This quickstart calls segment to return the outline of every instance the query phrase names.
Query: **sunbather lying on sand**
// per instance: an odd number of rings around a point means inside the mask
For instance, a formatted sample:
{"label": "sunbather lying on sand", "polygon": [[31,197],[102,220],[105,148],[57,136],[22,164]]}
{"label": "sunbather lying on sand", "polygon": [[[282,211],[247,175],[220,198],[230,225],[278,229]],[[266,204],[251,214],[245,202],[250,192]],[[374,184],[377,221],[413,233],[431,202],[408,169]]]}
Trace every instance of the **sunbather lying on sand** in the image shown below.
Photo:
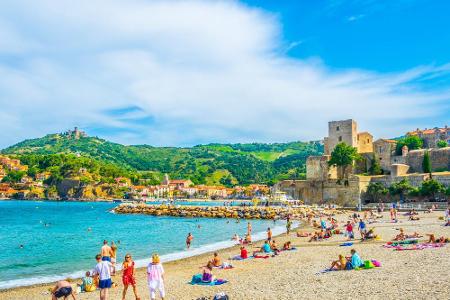
{"label": "sunbather lying on sand", "polygon": [[312,234],[310,233],[297,231],[299,232],[296,233],[297,237],[308,237]]}
{"label": "sunbather lying on sand", "polygon": [[373,227],[372,229],[369,229],[366,234],[365,234],[361,240],[364,241],[364,240],[368,240],[377,238],[377,236],[374,232],[374,231]]}
{"label": "sunbather lying on sand", "polygon": [[423,237],[416,232],[415,232],[412,234],[405,234],[403,228],[400,228],[400,233],[392,240],[395,241],[399,241],[412,238],[418,238]]}
{"label": "sunbather lying on sand", "polygon": [[323,240],[324,236],[324,233],[322,229],[321,231],[315,232],[314,235],[310,238],[309,242],[321,240]]}
{"label": "sunbather lying on sand", "polygon": [[283,250],[291,250],[292,248],[291,243],[292,242],[289,241],[285,242],[283,246]]}
{"label": "sunbather lying on sand", "polygon": [[446,238],[443,236],[442,236],[437,239],[436,239],[434,234],[425,234],[430,237],[429,238],[428,243],[448,243],[450,242],[450,238]]}

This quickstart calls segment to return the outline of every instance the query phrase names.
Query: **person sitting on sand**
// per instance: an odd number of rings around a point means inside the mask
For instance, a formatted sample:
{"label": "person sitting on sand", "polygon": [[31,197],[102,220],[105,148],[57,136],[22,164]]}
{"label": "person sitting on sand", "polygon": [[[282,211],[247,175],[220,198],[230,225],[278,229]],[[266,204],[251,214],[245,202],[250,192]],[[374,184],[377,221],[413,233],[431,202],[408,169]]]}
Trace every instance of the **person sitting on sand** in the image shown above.
{"label": "person sitting on sand", "polygon": [[205,266],[203,271],[202,278],[202,282],[209,283],[214,281],[215,279],[214,275],[212,273],[213,266],[211,262],[209,262],[206,267]]}
{"label": "person sitting on sand", "polygon": [[393,241],[401,241],[406,239],[406,234],[405,236],[404,229],[402,228],[398,229],[400,230],[400,233],[396,235],[393,239]]}
{"label": "person sitting on sand", "polygon": [[440,244],[444,243],[448,243],[450,242],[450,238],[446,238],[443,236],[442,236],[437,239],[436,239],[434,234],[427,234],[425,235],[429,236],[429,241],[428,239],[427,243]]}
{"label": "person sitting on sand", "polygon": [[331,237],[332,236],[332,232],[330,228],[327,228],[324,233],[323,238],[327,239]]}
{"label": "person sitting on sand", "polygon": [[70,297],[71,295],[74,300],[76,299],[71,285],[68,281],[62,280],[63,281],[58,281],[55,286],[51,291],[52,295],[52,300],[55,300],[59,298],[68,299],[69,295]]}
{"label": "person sitting on sand", "polygon": [[253,253],[253,255],[255,255],[259,253],[268,254],[266,253],[271,253],[272,251],[271,252],[271,247],[268,240],[266,240],[261,248]]}
{"label": "person sitting on sand", "polygon": [[240,249],[240,257],[243,259],[247,259],[248,257],[248,253],[245,247],[243,245]]}
{"label": "person sitting on sand", "polygon": [[377,238],[377,235],[375,235],[373,227],[371,230],[370,228],[361,240],[363,240],[361,241],[373,239]]}
{"label": "person sitting on sand", "polygon": [[82,278],[82,283],[80,287],[82,292],[91,292],[96,290],[96,286],[94,283],[93,278],[89,275],[91,275],[89,271],[88,270],[85,274],[85,277]]}
{"label": "person sitting on sand", "polygon": [[306,237],[310,236],[310,233],[303,232],[299,231],[298,230],[296,234],[298,238],[299,237]]}
{"label": "person sitting on sand", "polygon": [[283,246],[283,250],[292,250],[291,241],[286,241],[288,242],[285,242]]}
{"label": "person sitting on sand", "polygon": [[152,254],[152,262],[148,264],[147,269],[147,282],[149,287],[150,293],[150,299],[152,300],[156,299],[156,291],[158,288],[160,295],[161,299],[164,299],[165,295],[164,280],[164,269],[160,261],[160,258],[158,254]]}
{"label": "person sitting on sand", "polygon": [[417,221],[421,219],[417,216],[415,215],[410,215],[408,219],[411,221]]}
{"label": "person sitting on sand", "polygon": [[316,232],[315,232],[313,236],[312,235],[310,239],[309,242],[323,240],[325,234],[324,234],[323,230],[321,230]]}
{"label": "person sitting on sand", "polygon": [[278,253],[279,252],[278,245],[277,245],[275,240],[272,240],[272,242],[270,246],[272,251],[275,253]]}
{"label": "person sitting on sand", "polygon": [[211,263],[214,267],[218,267],[222,266],[222,263],[220,257],[219,257],[217,252],[216,251],[213,255],[213,259],[210,261]]}
{"label": "person sitting on sand", "polygon": [[346,261],[343,255],[339,254],[338,256],[338,260],[332,262],[330,269],[331,270],[345,270],[346,265]]}
{"label": "person sitting on sand", "polygon": [[351,257],[348,259],[348,263],[349,261],[351,265],[351,269],[359,268],[360,267],[364,264],[358,253],[357,253],[355,249],[351,249]]}

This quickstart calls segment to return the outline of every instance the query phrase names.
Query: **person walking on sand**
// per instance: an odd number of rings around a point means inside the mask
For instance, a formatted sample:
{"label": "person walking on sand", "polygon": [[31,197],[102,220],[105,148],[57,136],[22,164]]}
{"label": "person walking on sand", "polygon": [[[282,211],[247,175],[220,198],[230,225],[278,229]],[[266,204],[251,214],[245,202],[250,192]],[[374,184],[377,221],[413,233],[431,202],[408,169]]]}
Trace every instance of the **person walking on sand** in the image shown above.
{"label": "person walking on sand", "polygon": [[111,262],[111,252],[112,252],[111,248],[108,244],[108,241],[106,240],[103,241],[103,246],[101,248],[101,258],[104,262],[105,261]]}
{"label": "person walking on sand", "polygon": [[125,259],[122,265],[122,271],[123,269],[122,277],[122,281],[124,285],[124,289],[122,293],[122,300],[125,300],[126,295],[129,285],[131,285],[133,289],[133,290],[136,300],[140,300],[140,299],[137,292],[136,286],[135,275],[134,277],[135,269],[135,264],[130,254],[126,254]]}
{"label": "person walking on sand", "polygon": [[147,267],[147,276],[150,295],[151,300],[156,300],[156,291],[158,288],[161,299],[163,300],[165,296],[164,279],[164,269],[160,261],[160,258],[158,254],[152,254],[152,261]]}
{"label": "person walking on sand", "polygon": [[51,290],[52,296],[52,300],[55,300],[59,298],[68,299],[69,296],[72,296],[73,299],[76,300],[71,284],[67,281],[62,280],[64,281],[58,281],[55,287]]}
{"label": "person walking on sand", "polygon": [[190,249],[191,244],[193,239],[193,235],[190,233],[189,233],[186,239],[186,243],[187,249]]}
{"label": "person walking on sand", "polygon": [[116,244],[115,244],[113,240],[111,243],[110,249],[111,247],[111,262],[113,267],[112,272],[112,276],[115,276],[116,272],[117,254],[117,248],[118,248]]}
{"label": "person walking on sand", "polygon": [[252,231],[252,226],[250,222],[248,222],[247,227],[247,234],[250,235],[251,235]]}
{"label": "person walking on sand", "polygon": [[291,230],[292,222],[289,217],[288,217],[286,225],[286,234],[289,235]]}
{"label": "person walking on sand", "polygon": [[99,280],[99,282],[98,286],[100,290],[100,300],[107,300],[109,295],[109,289],[110,289],[112,285],[111,274],[111,270],[112,266],[111,262],[106,260],[102,260],[102,256],[101,254],[97,254],[96,256],[97,264],[91,274],[98,276]]}
{"label": "person walking on sand", "polygon": [[267,230],[267,240],[270,241],[271,241],[272,237],[272,232],[270,226]]}

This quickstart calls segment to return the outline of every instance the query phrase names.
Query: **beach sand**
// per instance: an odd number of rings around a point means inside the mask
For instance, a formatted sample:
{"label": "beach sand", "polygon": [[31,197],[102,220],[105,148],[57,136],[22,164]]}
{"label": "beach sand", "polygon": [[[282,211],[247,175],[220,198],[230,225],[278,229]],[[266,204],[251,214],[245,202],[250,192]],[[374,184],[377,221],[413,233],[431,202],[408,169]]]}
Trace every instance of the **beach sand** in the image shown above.
{"label": "beach sand", "polygon": [[[416,231],[421,234],[434,233],[438,236],[450,237],[450,227],[443,227],[443,220],[438,220],[438,216],[443,216],[443,211],[430,214],[420,212],[420,221],[409,221],[402,215],[399,223],[390,223],[386,213],[381,223],[370,224],[368,228],[375,228],[375,232],[381,236],[382,241],[362,242],[356,241],[352,247],[340,247],[339,244],[347,240],[341,235],[334,235],[329,241],[307,243],[308,238],[296,238],[293,233],[288,237],[284,235],[276,237],[277,244],[281,246],[285,240],[290,240],[299,250],[284,252],[275,257],[267,259],[253,259],[245,261],[231,261],[236,268],[229,270],[213,270],[216,277],[230,280],[226,284],[219,286],[193,286],[188,284],[193,274],[201,272],[200,267],[213,255],[207,254],[164,264],[166,275],[166,299],[196,299],[200,297],[213,297],[215,293],[224,291],[232,299],[348,299],[352,298],[375,299],[426,299],[450,299],[450,244],[441,248],[412,251],[395,251],[383,248],[382,244],[392,239],[402,226],[408,234]],[[338,254],[348,255],[351,248],[355,248],[363,259],[376,259],[382,263],[382,267],[368,270],[330,272],[317,275],[319,271],[329,267],[331,261],[337,259]],[[53,285],[41,285],[0,291],[0,299],[51,299],[47,289]],[[140,268],[137,272],[138,289],[141,299],[149,299],[145,270]],[[114,281],[119,282],[119,286],[110,290],[110,299],[121,299],[122,285],[120,276],[116,276]],[[239,253],[239,247],[217,251],[224,260]],[[77,294],[77,299],[98,299],[98,292]],[[135,299],[130,288],[126,299]],[[347,220],[347,216],[339,216],[340,220]],[[305,228],[308,232],[314,229]]]}

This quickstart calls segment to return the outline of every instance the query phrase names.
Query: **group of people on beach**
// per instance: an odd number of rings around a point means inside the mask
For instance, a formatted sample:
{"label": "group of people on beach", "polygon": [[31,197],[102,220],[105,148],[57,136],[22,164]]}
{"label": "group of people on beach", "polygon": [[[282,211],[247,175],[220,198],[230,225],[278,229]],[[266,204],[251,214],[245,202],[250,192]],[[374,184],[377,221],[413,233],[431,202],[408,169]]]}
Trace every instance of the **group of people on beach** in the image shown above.
{"label": "group of people on beach", "polygon": [[[116,265],[117,245],[113,242],[108,246],[108,241],[104,240],[103,245],[100,250],[100,253],[95,256],[96,264],[93,270],[86,272],[85,277],[82,278],[82,282],[79,286],[81,292],[92,292],[99,289],[99,294],[100,300],[105,300],[109,299],[109,289],[113,287],[117,287],[117,283],[113,281],[113,277],[116,276]],[[151,300],[156,299],[156,294],[158,291],[162,300],[165,296],[164,279],[164,269],[161,263],[159,255],[155,253],[152,255],[151,260],[147,267],[147,281]],[[123,285],[122,300],[124,300],[131,285],[136,300],[140,299],[137,289],[135,271],[135,263],[132,258],[131,254],[127,253],[122,264],[122,281]],[[60,298],[66,299],[70,296],[74,299],[76,299],[71,283],[65,280],[63,281],[58,281],[56,285],[51,292],[53,300]]]}

